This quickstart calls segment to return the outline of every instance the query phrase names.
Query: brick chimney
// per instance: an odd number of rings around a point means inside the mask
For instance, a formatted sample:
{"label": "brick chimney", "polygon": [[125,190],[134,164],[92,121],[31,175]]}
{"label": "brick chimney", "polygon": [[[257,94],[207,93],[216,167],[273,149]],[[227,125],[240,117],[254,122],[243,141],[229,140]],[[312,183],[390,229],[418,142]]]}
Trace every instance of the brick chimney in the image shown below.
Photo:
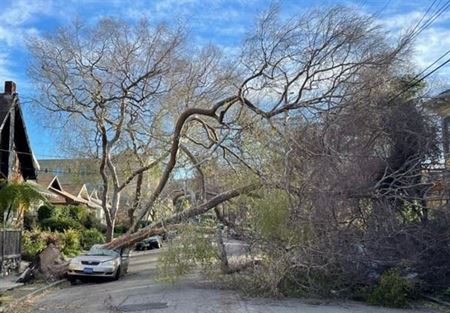
{"label": "brick chimney", "polygon": [[15,82],[11,81],[5,81],[4,90],[4,94],[7,94],[12,95],[16,93],[16,86]]}

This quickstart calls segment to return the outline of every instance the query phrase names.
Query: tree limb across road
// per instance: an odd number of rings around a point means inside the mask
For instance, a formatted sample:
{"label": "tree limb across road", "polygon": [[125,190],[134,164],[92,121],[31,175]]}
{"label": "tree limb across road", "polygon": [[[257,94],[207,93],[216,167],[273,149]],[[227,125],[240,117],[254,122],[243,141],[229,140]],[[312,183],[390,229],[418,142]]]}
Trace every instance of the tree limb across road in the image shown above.
{"label": "tree limb across road", "polygon": [[258,189],[262,186],[260,183],[256,183],[236,188],[219,194],[212,198],[207,202],[179,213],[175,214],[168,218],[160,220],[131,234],[126,234],[113,240],[107,244],[107,247],[113,249],[117,249],[130,246],[150,236],[164,233],[167,226],[185,221],[190,218],[203,214],[212,209],[218,205],[231,199]]}

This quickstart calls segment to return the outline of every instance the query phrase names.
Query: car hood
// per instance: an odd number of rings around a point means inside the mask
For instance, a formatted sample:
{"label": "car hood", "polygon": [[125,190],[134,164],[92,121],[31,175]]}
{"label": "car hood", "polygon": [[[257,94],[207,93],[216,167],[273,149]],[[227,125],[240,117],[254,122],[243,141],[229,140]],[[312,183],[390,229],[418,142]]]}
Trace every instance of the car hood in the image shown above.
{"label": "car hood", "polygon": [[117,257],[107,256],[103,256],[91,255],[93,256],[83,255],[85,256],[80,256],[73,258],[73,260],[82,261],[88,261],[93,262],[91,261],[98,262],[103,262],[110,261],[116,259],[117,259]]}

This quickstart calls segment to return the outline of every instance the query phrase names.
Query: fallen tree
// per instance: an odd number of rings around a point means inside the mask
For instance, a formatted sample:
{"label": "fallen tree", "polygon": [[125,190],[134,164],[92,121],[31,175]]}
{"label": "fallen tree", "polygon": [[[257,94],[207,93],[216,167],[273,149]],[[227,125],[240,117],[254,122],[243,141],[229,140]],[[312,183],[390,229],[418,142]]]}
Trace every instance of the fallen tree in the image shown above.
{"label": "fallen tree", "polygon": [[[379,126],[386,121],[386,115],[376,114],[379,103],[386,94],[396,73],[402,72],[412,36],[407,34],[393,44],[374,20],[346,8],[336,7],[327,10],[312,11],[281,22],[275,10],[270,10],[255,24],[253,34],[243,42],[240,56],[232,67],[211,50],[205,55],[176,53],[176,62],[168,62],[169,69],[164,74],[163,94],[156,94],[158,102],[149,102],[151,109],[163,108],[163,116],[171,116],[155,124],[144,119],[137,128],[147,130],[163,139],[157,149],[152,146],[145,152],[169,153],[161,162],[161,171],[149,196],[143,197],[130,231],[106,245],[113,249],[127,247],[151,235],[164,233],[171,225],[185,222],[235,198],[253,192],[264,184],[265,189],[258,196],[260,200],[234,206],[240,221],[230,220],[218,211],[218,219],[231,228],[255,227],[248,232],[266,245],[265,260],[258,278],[268,277],[262,284],[277,295],[284,282],[290,286],[299,282],[300,291],[320,293],[348,290],[348,281],[355,282],[355,278],[338,274],[357,269],[359,275],[363,272],[351,262],[329,262],[344,257],[368,259],[364,253],[370,246],[361,244],[364,222],[376,229],[380,225],[398,221],[393,214],[380,215],[376,210],[385,210],[388,202],[395,208],[403,208],[405,196],[405,187],[390,176],[403,169],[400,164],[381,172],[389,176],[379,180],[380,188],[368,189],[379,172],[380,161],[389,160],[378,156],[395,146],[402,147],[403,141],[396,142],[385,136],[391,125]],[[175,174],[187,173],[196,168],[201,185],[198,191],[201,201],[191,195],[185,203],[188,208],[177,213],[178,207],[172,206],[168,216],[157,215],[171,183],[187,186],[187,180],[176,183]],[[404,218],[411,218],[411,212],[420,212],[423,224],[429,219],[416,198],[423,190],[411,190],[408,195],[412,199]],[[80,96],[96,100],[105,98],[105,89],[80,90]],[[392,198],[385,202],[371,200],[390,190]],[[150,214],[152,223],[140,230],[138,223]],[[127,105],[133,95],[128,95],[112,102]],[[55,83],[45,78],[41,83],[43,91]],[[138,105],[131,116],[133,122],[142,107]],[[419,167],[414,166],[413,175],[419,183]],[[70,109],[80,108],[78,101],[71,101]],[[50,100],[59,98],[57,93],[50,93]],[[386,250],[376,250],[376,255],[383,255]],[[113,122],[112,130],[123,124]],[[363,284],[369,275],[360,275]],[[105,188],[111,178],[104,177]],[[182,165],[184,156],[190,166]],[[399,237],[399,244],[405,244],[405,239]],[[101,173],[111,175],[112,165],[109,170]],[[257,223],[250,226],[251,216]],[[388,189],[394,183],[401,187]],[[410,179],[405,186],[415,185]],[[121,110],[113,110],[111,114],[119,114]],[[228,260],[223,256],[222,261],[226,265]],[[82,111],[69,114],[86,114]],[[394,127],[399,116],[393,119]],[[369,238],[377,243],[376,236]],[[389,100],[385,107],[392,107]],[[117,141],[126,141],[126,136]]]}
{"label": "fallen tree", "polygon": [[253,184],[227,191],[215,196],[205,203],[189,209],[162,220],[156,222],[135,232],[115,239],[106,245],[108,248],[117,249],[130,246],[148,237],[148,236],[162,234],[166,231],[167,226],[185,221],[191,218],[205,213],[214,208],[218,205],[239,196],[255,190],[261,187],[261,184]]}
{"label": "fallen tree", "polygon": [[[184,50],[182,35],[178,30],[170,31],[163,27],[150,28],[146,21],[133,28],[111,18],[101,20],[92,32],[79,31],[82,41],[70,40],[68,45],[59,39],[73,37],[57,35],[68,33],[68,28],[63,28],[53,35],[31,41],[29,46],[33,61],[30,70],[41,94],[37,102],[41,107],[68,118],[81,129],[85,129],[86,142],[93,145],[88,148],[100,162],[99,172],[103,186],[102,205],[108,224],[107,240],[111,240],[121,191],[121,181],[127,184],[150,168],[148,163],[132,172],[129,179],[121,180],[112,161],[114,156],[128,151],[126,144],[132,136],[139,138],[139,143],[156,142],[145,146],[140,155],[161,162],[162,171],[146,201],[141,198],[142,207],[135,212],[136,216],[128,236],[138,229],[139,221],[153,214],[179,162],[180,142],[185,148],[183,153],[202,155],[199,161],[201,165],[212,159],[215,167],[225,165],[223,172],[236,170],[236,164],[240,164],[258,176],[267,175],[251,149],[258,145],[258,139],[252,131],[266,131],[273,120],[292,116],[312,118],[316,115],[340,109],[348,97],[362,97],[361,90],[371,90],[373,86],[360,78],[368,74],[383,78],[403,56],[411,39],[405,35],[395,45],[388,42],[373,20],[342,7],[333,7],[325,11],[313,11],[282,22],[276,9],[270,9],[255,23],[253,32],[242,44],[241,54],[234,61],[235,66],[230,66],[230,61],[221,56],[220,49],[207,47],[199,50]],[[128,42],[126,34],[134,29],[135,40],[143,45]],[[245,137],[252,141],[247,147],[239,142]],[[79,30],[86,26],[75,24],[72,29]],[[218,186],[216,194],[230,186]],[[209,201],[204,199],[200,207],[208,206]],[[78,120],[89,121],[84,125],[76,124]],[[119,36],[110,40],[109,33]],[[164,157],[169,150],[169,159]],[[130,49],[122,49],[121,44]]]}

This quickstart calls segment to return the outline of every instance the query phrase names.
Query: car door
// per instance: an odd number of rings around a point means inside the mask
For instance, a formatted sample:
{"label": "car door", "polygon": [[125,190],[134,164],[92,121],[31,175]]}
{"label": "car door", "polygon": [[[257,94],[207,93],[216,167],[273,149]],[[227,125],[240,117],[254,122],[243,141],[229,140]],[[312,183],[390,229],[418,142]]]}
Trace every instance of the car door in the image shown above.
{"label": "car door", "polygon": [[131,250],[128,248],[123,248],[120,253],[121,259],[121,274],[126,274],[128,270],[129,261],[130,257]]}

